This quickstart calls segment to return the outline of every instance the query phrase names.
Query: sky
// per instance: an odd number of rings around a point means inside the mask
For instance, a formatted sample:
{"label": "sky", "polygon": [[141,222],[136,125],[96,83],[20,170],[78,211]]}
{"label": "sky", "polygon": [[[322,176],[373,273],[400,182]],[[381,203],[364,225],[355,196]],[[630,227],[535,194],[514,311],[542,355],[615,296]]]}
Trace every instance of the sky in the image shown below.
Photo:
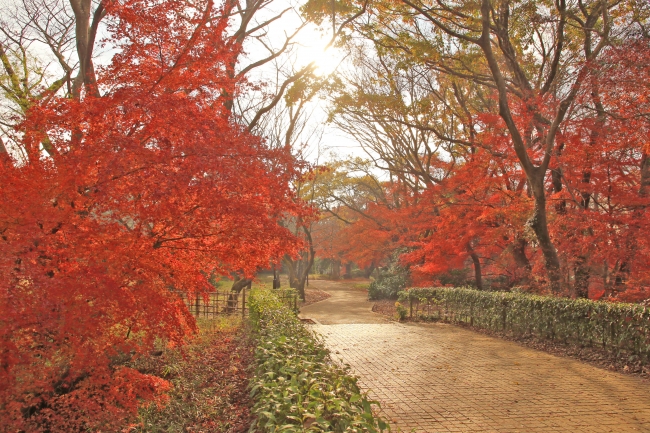
{"label": "sky", "polygon": [[[364,152],[356,141],[326,122],[327,116],[327,102],[322,98],[315,98],[309,108],[311,112],[304,139],[308,143],[303,156],[312,163],[324,163],[333,152],[340,158],[364,156]],[[313,61],[317,67],[316,73],[326,75],[332,73],[337,68],[346,68],[345,55],[335,47],[325,48],[331,40],[331,28],[319,30],[314,24],[309,24],[298,33],[292,52],[284,59],[292,64],[293,69],[297,70]],[[257,21],[261,22],[288,8],[292,8],[271,25],[265,37],[265,43],[275,48],[282,46],[287,35],[292,34],[303,22],[298,13],[300,6],[306,0],[271,0],[263,12],[257,17]],[[30,48],[37,57],[43,60],[44,65],[50,64],[52,76],[58,78],[60,75],[58,63],[45,44],[34,42]],[[102,36],[107,36],[102,25],[97,38],[94,61],[96,66],[107,65],[115,52],[111,46],[101,46]],[[267,55],[261,43],[252,43],[244,47],[248,55],[248,61],[253,61]],[[12,7],[22,7],[22,0],[0,0],[0,18],[7,19]],[[275,67],[271,64],[258,72],[259,78],[272,81],[275,77]],[[51,0],[67,4],[67,0]],[[71,54],[75,58],[74,50]],[[326,26],[332,25],[326,22]]]}
{"label": "sky", "polygon": [[[326,123],[327,117],[327,101],[323,98],[316,97],[308,109],[311,113],[305,136],[308,145],[304,153],[304,157],[311,162],[320,164],[331,158],[334,153],[338,158],[357,157],[366,157],[365,153],[357,141],[334,126]],[[327,75],[350,67],[344,52],[333,46],[327,47],[331,40],[331,23],[325,23],[323,29],[319,29],[315,24],[309,24],[299,32],[291,57],[295,71],[313,61],[317,67],[316,74]],[[273,0],[265,14],[261,15],[259,20],[272,16],[289,7],[294,8],[272,25],[268,32],[267,38],[271,45],[278,47],[282,45],[287,35],[291,34],[301,25],[302,20],[297,11],[304,0],[295,1],[289,0]],[[259,44],[252,43],[245,48],[251,60],[262,58],[265,54],[264,48]],[[274,65],[268,65],[267,71],[259,71],[262,75],[267,72],[274,75]]]}

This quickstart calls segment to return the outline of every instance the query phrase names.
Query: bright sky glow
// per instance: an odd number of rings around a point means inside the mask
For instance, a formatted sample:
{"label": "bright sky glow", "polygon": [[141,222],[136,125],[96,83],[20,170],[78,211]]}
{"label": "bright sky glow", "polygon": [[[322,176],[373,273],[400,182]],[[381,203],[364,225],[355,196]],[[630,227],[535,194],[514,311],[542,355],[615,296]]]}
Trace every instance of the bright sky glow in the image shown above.
{"label": "bright sky glow", "polygon": [[315,29],[310,32],[305,32],[308,36],[305,43],[301,43],[297,50],[299,56],[304,58],[307,62],[314,62],[316,67],[315,73],[320,76],[327,76],[334,72],[341,64],[344,59],[344,55],[337,48],[332,46],[328,47],[330,39],[320,34]]}
{"label": "bright sky glow", "polygon": [[[329,46],[332,36],[331,28],[324,22],[324,29],[318,29],[314,24],[308,24],[297,33],[285,55],[254,71],[249,76],[252,82],[257,81],[267,83],[269,89],[279,86],[286,77],[313,62],[316,76],[326,77],[350,66],[346,64],[345,53],[334,46]],[[326,96],[322,95],[311,100],[308,108],[310,112],[304,142],[310,150],[303,155],[312,162],[323,163],[333,153],[343,158],[347,157],[364,156],[364,152],[354,138],[347,135],[330,124],[326,124],[328,103]],[[281,18],[259,33],[265,44],[261,44],[254,38],[250,38],[244,48],[245,53],[243,66],[269,56],[269,49],[276,50],[280,49],[288,36],[293,35],[304,22],[297,12],[304,0],[272,0],[256,17],[252,27],[271,18],[287,8],[294,10],[283,14]],[[101,23],[94,52],[94,65],[99,69],[109,64],[117,51],[112,44],[103,45],[98,41],[103,41],[108,35],[105,28],[105,22]],[[30,47],[33,52],[51,72],[51,80],[59,78],[60,74],[58,63],[46,45],[35,41]],[[0,0],[1,18],[14,7],[21,8],[21,0]],[[76,56],[75,51],[70,51],[70,56],[74,65]],[[0,103],[0,115],[4,111]]]}

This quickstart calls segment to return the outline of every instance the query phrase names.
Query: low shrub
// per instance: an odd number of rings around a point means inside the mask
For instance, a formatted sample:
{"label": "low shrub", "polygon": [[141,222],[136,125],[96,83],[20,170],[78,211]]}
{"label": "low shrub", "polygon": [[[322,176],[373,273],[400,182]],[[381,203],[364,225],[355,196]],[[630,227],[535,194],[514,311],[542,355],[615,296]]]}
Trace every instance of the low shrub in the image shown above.
{"label": "low shrub", "polygon": [[256,331],[257,345],[255,353],[257,365],[255,375],[251,385],[251,395],[254,400],[253,413],[256,418],[249,431],[277,432],[379,432],[387,429],[387,424],[374,415],[372,409],[376,403],[368,400],[367,395],[361,392],[354,377],[345,369],[332,362],[328,351],[320,340],[301,323],[293,312],[283,305],[276,293],[269,290],[255,290],[250,299],[250,316]]}
{"label": "low shrub", "polygon": [[457,323],[465,323],[485,329],[511,333],[515,335],[530,335],[535,337],[588,346],[598,345],[617,356],[629,356],[631,361],[636,357],[645,361],[650,360],[650,309],[644,305],[542,296],[516,292],[488,292],[465,288],[415,288],[399,293],[399,301],[407,303],[410,317],[435,318]]}
{"label": "low shrub", "polygon": [[408,316],[409,310],[405,307],[399,302],[396,302],[395,305],[396,309],[397,319],[400,321],[404,321]]}
{"label": "low shrub", "polygon": [[405,289],[410,284],[410,273],[407,269],[399,265],[399,253],[394,253],[391,257],[389,264],[385,267],[379,270],[377,278],[371,283],[368,289],[368,297],[370,300],[389,299],[396,299],[399,292]]}

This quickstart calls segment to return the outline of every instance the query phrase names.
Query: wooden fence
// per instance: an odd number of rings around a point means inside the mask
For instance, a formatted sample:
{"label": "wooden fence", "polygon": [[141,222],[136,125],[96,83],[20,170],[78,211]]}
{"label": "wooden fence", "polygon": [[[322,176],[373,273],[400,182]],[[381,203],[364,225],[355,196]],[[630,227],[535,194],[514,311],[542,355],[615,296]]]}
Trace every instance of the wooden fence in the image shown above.
{"label": "wooden fence", "polygon": [[[247,316],[249,312],[248,305],[248,296],[251,289],[244,288],[239,293],[227,291],[220,291],[210,292],[193,296],[186,293],[179,293],[191,313],[198,319],[212,319],[222,315],[231,315],[238,314],[243,317]],[[293,293],[283,293],[280,297],[285,304],[291,308],[297,309],[297,294]]]}

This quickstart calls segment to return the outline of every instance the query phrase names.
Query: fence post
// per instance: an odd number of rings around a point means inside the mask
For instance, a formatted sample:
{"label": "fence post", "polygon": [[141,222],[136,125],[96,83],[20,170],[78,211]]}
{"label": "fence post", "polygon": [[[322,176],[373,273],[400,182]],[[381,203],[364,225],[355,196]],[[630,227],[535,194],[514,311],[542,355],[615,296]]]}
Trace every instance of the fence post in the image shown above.
{"label": "fence post", "polygon": [[246,295],[246,288],[245,286],[242,290],[242,319],[246,318],[245,317],[245,313]]}
{"label": "fence post", "polygon": [[410,310],[409,317],[411,320],[413,317],[413,298],[411,297],[409,297]]}
{"label": "fence post", "polygon": [[195,312],[197,317],[199,317],[200,313],[199,308],[200,310],[200,300],[198,294],[196,295],[195,304]]}
{"label": "fence post", "polygon": [[473,301],[470,301],[470,326],[474,327],[474,319],[473,315],[474,311],[473,305]]}

